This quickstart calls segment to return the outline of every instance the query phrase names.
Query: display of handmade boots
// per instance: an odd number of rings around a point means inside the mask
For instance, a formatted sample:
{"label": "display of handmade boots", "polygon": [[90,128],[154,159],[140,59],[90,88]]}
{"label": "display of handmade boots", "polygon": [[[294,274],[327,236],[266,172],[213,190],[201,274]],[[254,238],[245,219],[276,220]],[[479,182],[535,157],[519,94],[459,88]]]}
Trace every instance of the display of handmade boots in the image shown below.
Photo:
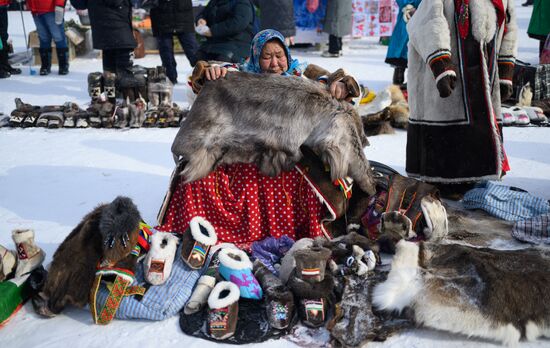
{"label": "display of handmade boots", "polygon": [[100,96],[103,91],[103,74],[100,72],[93,72],[89,73],[87,78],[88,84],[88,93],[92,100],[92,102],[100,98]]}
{"label": "display of handmade boots", "polygon": [[67,47],[63,48],[56,48],[56,50],[58,61],[58,74],[61,75],[67,75],[69,72],[69,52]]}
{"label": "display of handmade boots", "polygon": [[208,326],[210,335],[215,339],[219,340],[223,340],[232,336],[235,332],[237,324],[239,308],[238,303],[240,294],[239,293],[239,288],[233,282],[223,281],[216,284],[208,298],[209,311],[208,316]]}
{"label": "display of handmade boots", "polygon": [[258,260],[253,263],[254,275],[264,291],[267,317],[271,327],[278,329],[284,329],[288,328],[292,321],[294,310],[294,300],[292,292],[284,285],[281,280],[272,273],[263,263]]}
{"label": "display of handmade boots", "polygon": [[189,315],[199,312],[203,308],[207,301],[210,294],[214,287],[216,283],[216,278],[212,276],[208,275],[202,275],[199,279],[189,299],[184,308],[184,314]]}
{"label": "display of handmade boots", "polygon": [[193,269],[198,269],[202,268],[206,261],[210,248],[217,243],[217,236],[214,227],[205,219],[199,216],[195,216],[191,220],[187,229],[183,234],[182,239],[181,257],[188,266]]}
{"label": "display of handmade boots", "polygon": [[49,75],[51,71],[51,65],[52,51],[51,47],[49,48],[39,48],[39,51],[41,62],[40,72],[39,70],[40,75]]}
{"label": "display of handmade boots", "polygon": [[145,280],[152,285],[161,285],[169,278],[177,249],[179,241],[179,238],[170,233],[162,232],[157,232],[151,236],[150,247],[143,263]]}
{"label": "display of handmade boots", "polygon": [[17,265],[15,277],[20,277],[25,274],[29,273],[34,269],[41,265],[45,258],[45,254],[43,250],[36,245],[34,239],[34,231],[30,229],[17,229],[12,231],[12,237],[16,245],[17,259]]}
{"label": "display of handmade boots", "polygon": [[252,264],[247,255],[243,250],[231,248],[224,248],[219,251],[218,256],[220,264],[218,270],[219,274],[226,280],[235,283],[239,288],[241,297],[246,298],[260,300],[263,296],[263,292],[257,280],[252,273]]}
{"label": "display of handmade boots", "polygon": [[14,252],[7,249],[0,244],[0,282],[11,277],[16,268],[16,264],[17,260],[16,256]]}

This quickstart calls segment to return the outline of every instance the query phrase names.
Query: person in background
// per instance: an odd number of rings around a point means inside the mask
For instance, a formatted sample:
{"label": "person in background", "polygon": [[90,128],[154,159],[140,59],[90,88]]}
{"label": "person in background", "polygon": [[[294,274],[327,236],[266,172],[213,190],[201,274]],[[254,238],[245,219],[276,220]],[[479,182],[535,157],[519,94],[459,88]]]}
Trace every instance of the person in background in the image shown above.
{"label": "person in background", "polygon": [[174,56],[173,41],[173,36],[177,37],[192,68],[197,61],[196,52],[198,49],[198,44],[195,38],[193,10],[192,0],[159,0],[158,7],[152,8],[150,11],[153,35],[157,41],[162,64],[166,69],[167,76],[173,84],[177,84],[177,72],[176,68],[177,64]]}
{"label": "person in background", "polygon": [[323,28],[323,32],[329,33],[329,45],[328,50],[322,53],[322,57],[338,57],[342,55],[342,37],[351,33],[352,23],[352,0],[327,0],[326,13]]}
{"label": "person in background", "polygon": [[11,1],[9,0],[0,0],[0,53],[0,78],[8,78],[12,75],[21,74],[21,70],[13,67],[9,64],[8,55],[8,18],[7,11]]}
{"label": "person in background", "polygon": [[127,73],[128,69],[133,66],[133,51],[137,44],[134,38],[131,19],[132,7],[130,0],[71,0],[71,4],[77,9],[81,10],[88,9],[90,20],[93,42],[93,48],[102,50],[102,62],[104,71],[116,73],[117,75]]}
{"label": "person in background", "polygon": [[294,11],[293,0],[254,0],[254,4],[260,9],[260,30],[269,29],[273,29],[278,31],[284,36],[286,45],[289,46],[294,44],[294,37],[296,34],[296,26],[294,16]]}
{"label": "person in background", "polygon": [[66,0],[26,0],[27,6],[31,12],[36,26],[39,39],[39,49],[41,62],[40,75],[48,75],[51,71],[51,67],[52,51],[51,44],[52,38],[55,43],[58,62],[58,71],[59,75],[66,75],[69,71],[69,67],[68,46],[64,30],[64,12]]}
{"label": "person in background", "polygon": [[201,43],[197,55],[197,59],[206,61],[211,60],[238,63],[242,61],[247,57],[249,44],[254,34],[254,27],[255,9],[250,0],[211,0],[199,15],[196,23],[197,27],[196,29],[197,33],[205,37],[205,41]]}
{"label": "person in background", "polygon": [[416,9],[422,0],[396,0],[399,7],[399,10],[394,29],[390,41],[385,61],[388,64],[394,67],[393,79],[392,83],[396,85],[403,85],[404,81],[405,71],[407,67],[407,47],[409,39],[406,27],[406,25]]}
{"label": "person in background", "polygon": [[539,58],[541,57],[544,45],[548,35],[550,32],[550,1],[546,0],[535,0],[532,13],[527,32],[530,37],[539,40]]}

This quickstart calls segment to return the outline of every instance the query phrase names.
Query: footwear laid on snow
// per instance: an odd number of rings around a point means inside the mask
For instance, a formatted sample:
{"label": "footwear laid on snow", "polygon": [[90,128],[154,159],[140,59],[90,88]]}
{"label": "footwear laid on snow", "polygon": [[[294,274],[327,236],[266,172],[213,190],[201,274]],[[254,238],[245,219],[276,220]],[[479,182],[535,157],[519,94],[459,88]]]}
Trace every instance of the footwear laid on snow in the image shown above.
{"label": "footwear laid on snow", "polygon": [[281,280],[270,271],[263,263],[258,260],[254,261],[254,275],[259,282],[263,290],[265,295],[266,311],[267,317],[271,327],[278,329],[287,329],[292,322],[294,310],[294,298],[292,292],[283,284]]}
{"label": "footwear laid on snow", "polygon": [[219,274],[226,280],[238,285],[241,297],[251,299],[255,299],[260,300],[263,296],[263,292],[257,280],[252,273],[253,266],[246,253],[242,250],[230,248],[224,248],[219,251],[218,256],[220,264],[218,270]]}
{"label": "footwear laid on snow", "polygon": [[216,283],[216,278],[212,276],[208,275],[202,275],[199,279],[191,296],[186,304],[184,308],[184,312],[187,316],[201,311],[208,300],[208,298]]}
{"label": "footwear laid on snow", "polygon": [[331,274],[327,273],[322,281],[314,283],[306,281],[300,278],[300,274],[295,270],[290,276],[287,284],[297,300],[297,306],[299,315],[301,320],[304,325],[315,328],[323,326],[328,316],[330,303],[329,302],[334,286],[334,280]]}
{"label": "footwear laid on snow", "polygon": [[151,236],[151,241],[150,248],[146,256],[143,264],[144,268],[144,277],[151,285],[161,285],[167,280],[170,275],[176,252],[179,241],[178,237],[170,233],[164,232],[157,232]]}
{"label": "footwear laid on snow", "polygon": [[238,303],[240,295],[238,287],[233,282],[223,281],[216,284],[208,298],[209,311],[208,316],[208,322],[209,332],[212,337],[216,339],[221,340],[231,337],[235,332],[237,323],[239,308]]}
{"label": "footwear laid on snow", "polygon": [[523,108],[528,115],[531,123],[534,124],[538,124],[547,123],[548,119],[541,108],[533,106],[524,106]]}
{"label": "footwear laid on snow", "polygon": [[17,229],[12,232],[12,237],[16,245],[17,259],[17,265],[15,277],[20,277],[29,273],[36,268],[41,265],[45,258],[45,254],[43,250],[36,245],[34,239],[34,231],[29,229],[26,230],[22,229]]}
{"label": "footwear laid on snow", "polygon": [[16,256],[14,252],[7,249],[0,244],[0,282],[1,282],[8,278],[12,275],[16,268],[16,264],[17,260]]}
{"label": "footwear laid on snow", "polygon": [[515,115],[510,108],[503,106],[501,108],[501,113],[503,122],[503,126],[511,126],[515,124],[516,120]]}
{"label": "footwear laid on snow", "polygon": [[524,126],[529,125],[530,121],[530,119],[528,115],[522,107],[515,106],[510,108],[514,115],[514,125],[520,126]]}
{"label": "footwear laid on snow", "polygon": [[217,236],[214,227],[205,219],[199,216],[195,216],[191,220],[187,229],[183,234],[182,241],[181,255],[184,262],[192,269],[198,269],[202,268],[206,260],[210,248],[217,243]]}

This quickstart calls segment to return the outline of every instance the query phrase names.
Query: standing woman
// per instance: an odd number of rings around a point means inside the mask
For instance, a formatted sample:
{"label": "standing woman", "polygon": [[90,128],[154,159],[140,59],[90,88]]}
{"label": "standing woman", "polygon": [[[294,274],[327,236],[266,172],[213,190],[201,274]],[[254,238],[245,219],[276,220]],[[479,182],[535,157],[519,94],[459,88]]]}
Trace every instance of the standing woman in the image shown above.
{"label": "standing woman", "polygon": [[88,9],[92,31],[93,44],[93,48],[102,50],[102,55],[103,71],[114,72],[112,73],[122,74],[126,73],[133,64],[133,51],[136,46],[131,21],[131,12],[132,6],[130,0],[71,0],[72,5],[77,9],[81,10]]}
{"label": "standing woman", "polygon": [[352,25],[352,0],[327,0],[326,14],[324,24],[323,31],[329,34],[329,46],[328,51],[322,53],[322,57],[338,57],[342,55],[342,37],[351,33]]}
{"label": "standing woman", "polygon": [[52,53],[51,44],[52,38],[55,43],[58,62],[58,71],[59,75],[65,75],[69,73],[68,51],[68,47],[64,29],[64,16],[65,0],[27,0],[27,6],[31,11],[38,33],[40,46],[39,49],[41,61],[40,75],[48,75],[51,71],[51,55]]}
{"label": "standing woman", "polygon": [[394,67],[393,84],[398,85],[402,85],[404,82],[404,76],[408,61],[407,52],[407,48],[409,37],[407,32],[406,25],[416,9],[422,0],[396,0],[399,7],[399,10],[394,29],[390,41],[385,62],[393,67]]}
{"label": "standing woman", "polygon": [[270,29],[274,29],[283,35],[285,39],[285,44],[288,46],[294,44],[294,37],[296,34],[296,27],[294,15],[294,9],[293,0],[254,0],[254,4],[260,9],[260,30]]}
{"label": "standing woman", "polygon": [[167,76],[173,84],[177,83],[177,73],[176,68],[177,64],[174,56],[173,43],[173,36],[177,37],[191,66],[194,67],[197,60],[196,53],[198,49],[198,45],[195,38],[193,10],[192,0],[159,0],[159,7],[152,8],[150,12],[153,35],[157,40],[162,64],[166,69]]}
{"label": "standing woman", "polygon": [[535,0],[531,17],[528,29],[528,33],[529,37],[539,40],[539,58],[541,57],[543,48],[547,37],[550,32],[550,1],[546,0]]}

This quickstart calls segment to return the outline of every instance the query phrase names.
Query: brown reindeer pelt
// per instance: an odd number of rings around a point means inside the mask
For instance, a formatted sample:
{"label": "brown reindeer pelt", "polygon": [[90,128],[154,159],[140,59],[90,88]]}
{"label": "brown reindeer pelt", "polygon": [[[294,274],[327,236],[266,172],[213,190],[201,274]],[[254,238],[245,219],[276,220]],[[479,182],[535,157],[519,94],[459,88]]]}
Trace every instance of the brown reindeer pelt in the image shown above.
{"label": "brown reindeer pelt", "polygon": [[397,245],[397,249],[387,281],[376,287],[373,296],[373,303],[380,309],[391,311],[400,311],[409,306],[414,312],[414,319],[417,324],[436,329],[496,340],[507,345],[515,345],[523,337],[531,341],[543,336],[550,337],[550,299],[547,294],[550,283],[550,251],[541,249],[507,250],[486,249],[454,244],[422,243],[418,245],[402,240]]}
{"label": "brown reindeer pelt", "polygon": [[43,290],[40,294],[33,299],[33,304],[37,313],[46,316],[52,316],[62,311],[66,305],[73,305],[79,307],[83,307],[88,303],[89,293],[93,283],[98,265],[117,265],[123,268],[134,270],[137,258],[130,254],[137,242],[139,231],[140,215],[135,204],[127,197],[117,197],[112,203],[100,205],[87,215],[83,219],[72,231],[61,244],[54,254]]}

